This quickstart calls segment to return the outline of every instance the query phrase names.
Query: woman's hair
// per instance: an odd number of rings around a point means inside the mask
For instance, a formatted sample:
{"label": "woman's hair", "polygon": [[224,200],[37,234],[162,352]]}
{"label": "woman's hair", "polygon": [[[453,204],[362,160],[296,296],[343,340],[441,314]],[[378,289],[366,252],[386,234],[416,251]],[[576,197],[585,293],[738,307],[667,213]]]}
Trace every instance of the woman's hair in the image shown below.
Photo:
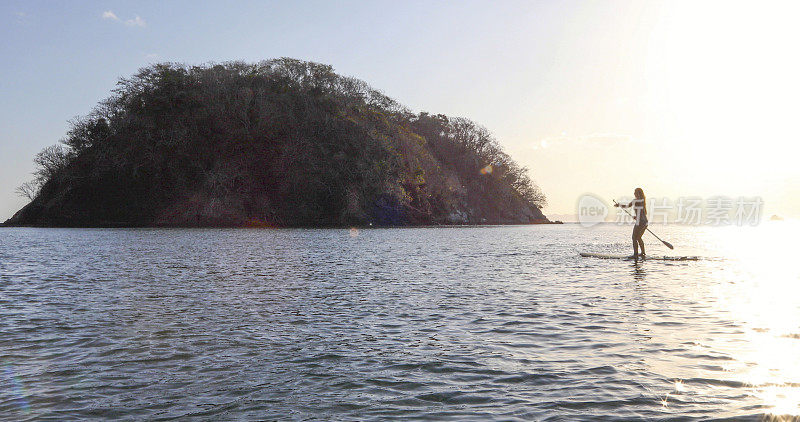
{"label": "woman's hair", "polygon": [[646,216],[647,211],[646,206],[646,201],[644,193],[642,188],[638,187],[634,190],[634,195],[637,201],[640,201],[640,205],[642,208]]}

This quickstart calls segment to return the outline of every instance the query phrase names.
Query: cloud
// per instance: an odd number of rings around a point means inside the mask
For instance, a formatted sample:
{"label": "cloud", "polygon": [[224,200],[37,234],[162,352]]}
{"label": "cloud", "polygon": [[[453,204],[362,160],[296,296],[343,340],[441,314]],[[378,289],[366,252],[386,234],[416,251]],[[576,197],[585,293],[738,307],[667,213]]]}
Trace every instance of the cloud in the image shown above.
{"label": "cloud", "polygon": [[102,19],[109,19],[117,21],[121,21],[120,20],[113,11],[109,10],[108,11],[104,11],[101,16],[102,16]]}
{"label": "cloud", "polygon": [[21,25],[27,26],[29,21],[29,16],[27,13],[19,11],[20,12],[15,12],[15,14],[16,22]]}
{"label": "cloud", "polygon": [[160,57],[160,55],[155,53],[149,53],[151,54],[146,54],[145,58],[149,60],[158,60]]}
{"label": "cloud", "polygon": [[107,20],[106,19],[118,22],[124,23],[124,25],[131,27],[145,27],[147,22],[138,15],[131,19],[121,20],[112,10],[107,10],[102,13],[101,16],[102,19]]}
{"label": "cloud", "polygon": [[136,26],[141,27],[145,27],[146,23],[140,16],[136,15],[134,19],[129,19],[125,21],[125,25],[133,27]]}

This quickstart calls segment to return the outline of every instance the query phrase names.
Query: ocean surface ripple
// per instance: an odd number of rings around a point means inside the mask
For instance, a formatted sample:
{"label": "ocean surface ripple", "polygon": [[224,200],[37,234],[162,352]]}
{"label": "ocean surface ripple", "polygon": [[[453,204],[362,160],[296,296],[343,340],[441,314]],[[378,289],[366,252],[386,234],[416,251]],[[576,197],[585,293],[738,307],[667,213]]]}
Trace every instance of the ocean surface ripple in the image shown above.
{"label": "ocean surface ripple", "polygon": [[[800,300],[797,271],[790,261],[760,265],[755,257],[738,257],[716,246],[740,235],[723,229],[692,230],[671,226],[658,229],[681,253],[703,257],[697,261],[633,261],[581,258],[578,251],[627,253],[630,228],[607,225],[588,230],[575,225],[551,226],[337,230],[157,229],[1,229],[0,243],[0,420],[388,420],[658,420],[728,418],[757,420],[766,415],[800,415]],[[650,238],[647,247],[653,255],[670,253]]]}

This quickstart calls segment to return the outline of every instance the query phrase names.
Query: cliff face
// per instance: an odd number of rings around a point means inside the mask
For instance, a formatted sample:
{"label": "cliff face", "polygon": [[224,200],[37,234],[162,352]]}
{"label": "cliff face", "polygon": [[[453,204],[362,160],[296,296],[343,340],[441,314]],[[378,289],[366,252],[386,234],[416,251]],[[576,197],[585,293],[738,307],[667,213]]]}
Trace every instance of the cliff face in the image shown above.
{"label": "cliff face", "polygon": [[121,81],[111,97],[98,105],[91,114],[74,122],[62,145],[48,148],[36,156],[36,179],[22,188],[33,200],[5,223],[9,225],[78,226],[309,226],[534,223],[547,221],[540,211],[545,197],[522,169],[500,148],[488,131],[468,120],[424,113],[416,114],[358,80],[335,74],[329,66],[289,59],[280,59],[253,64],[235,63],[198,67],[169,64],[157,64]]}

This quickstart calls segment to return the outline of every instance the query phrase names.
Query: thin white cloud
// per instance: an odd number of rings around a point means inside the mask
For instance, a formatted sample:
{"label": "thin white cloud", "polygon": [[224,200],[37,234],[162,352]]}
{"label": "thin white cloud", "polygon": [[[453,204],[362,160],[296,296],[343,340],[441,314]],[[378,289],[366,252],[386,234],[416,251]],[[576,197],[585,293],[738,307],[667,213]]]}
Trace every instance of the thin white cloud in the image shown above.
{"label": "thin white cloud", "polygon": [[133,27],[136,26],[141,27],[145,27],[146,23],[140,16],[136,15],[134,19],[129,19],[125,21],[125,25]]}
{"label": "thin white cloud", "polygon": [[120,20],[113,11],[109,10],[108,11],[104,11],[101,16],[102,16],[102,19],[109,19],[113,20],[118,21]]}
{"label": "thin white cloud", "polygon": [[125,25],[131,27],[146,27],[146,21],[138,15],[131,19],[121,20],[112,10],[108,10],[101,13],[101,18],[105,20],[110,20],[123,23]]}
{"label": "thin white cloud", "polygon": [[15,13],[16,21],[18,24],[22,25],[27,26],[29,21],[29,16],[26,12],[19,11]]}
{"label": "thin white cloud", "polygon": [[155,53],[149,53],[151,54],[146,54],[146,59],[151,60],[158,60],[160,57],[160,55]]}

